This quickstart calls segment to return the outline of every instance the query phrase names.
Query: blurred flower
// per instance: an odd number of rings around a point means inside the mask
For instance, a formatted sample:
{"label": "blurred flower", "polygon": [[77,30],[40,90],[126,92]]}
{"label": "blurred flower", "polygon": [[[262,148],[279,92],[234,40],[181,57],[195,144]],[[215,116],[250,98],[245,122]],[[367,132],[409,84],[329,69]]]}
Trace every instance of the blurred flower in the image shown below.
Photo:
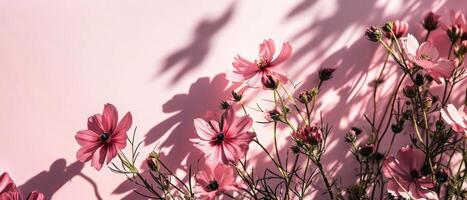
{"label": "blurred flower", "polygon": [[451,127],[455,132],[459,133],[463,133],[467,138],[467,107],[463,106],[459,107],[457,111],[453,104],[448,104],[446,108],[446,111],[443,109],[440,110],[441,114],[441,116],[446,123],[451,126]]}
{"label": "blurred flower", "polygon": [[422,22],[423,27],[428,31],[432,31],[438,28],[439,24],[439,21],[440,15],[438,15],[432,12],[429,12],[425,17]]}
{"label": "blurred flower", "polygon": [[289,59],[292,53],[292,48],[288,42],[283,43],[281,51],[277,57],[273,59],[275,52],[275,45],[272,39],[268,39],[263,41],[263,43],[259,45],[259,59],[252,62],[245,59],[238,55],[234,58],[234,62],[232,64],[234,68],[233,70],[227,73],[227,79],[233,82],[242,82],[250,87],[256,87],[259,81],[264,77],[268,75],[281,82],[285,84],[288,80],[287,76],[285,72],[278,68],[279,65],[288,59]]}
{"label": "blurred flower", "polygon": [[321,81],[326,81],[331,79],[333,74],[334,73],[336,69],[334,68],[324,68],[320,69],[318,73],[319,73],[319,77]]}
{"label": "blurred flower", "polygon": [[235,183],[234,173],[232,168],[226,165],[220,163],[213,167],[207,167],[206,169],[199,171],[196,175],[196,180],[197,184],[194,189],[195,194],[201,199],[206,199],[210,200],[223,193],[232,191],[236,191],[241,184]]}
{"label": "blurred flower", "polygon": [[[389,30],[393,30],[392,31],[397,39],[398,38],[405,36],[408,32],[408,28],[409,26],[407,22],[403,21],[396,20],[396,21],[391,22],[387,22],[391,24],[390,25]],[[387,31],[385,35],[387,36],[385,37],[391,38],[391,35],[389,31]]]}
{"label": "blurred flower", "polygon": [[[0,200],[21,200],[20,192],[11,178],[8,173],[4,172],[0,177]],[[28,195],[27,200],[44,200],[45,198],[43,194],[39,192],[35,191],[33,191]]]}
{"label": "blurred flower", "polygon": [[383,163],[382,171],[385,177],[389,179],[387,186],[388,192],[394,196],[400,196],[407,199],[438,199],[437,194],[429,189],[434,187],[431,177],[422,176],[420,171],[424,165],[425,155],[421,150],[413,148],[413,147],[409,145],[400,149],[397,154],[397,157],[389,156]]}
{"label": "blurred flower", "polygon": [[442,60],[444,59],[439,60],[439,53],[435,46],[430,42],[424,42],[420,45],[414,36],[409,33],[407,39],[405,42],[406,53],[409,60],[418,66],[422,67],[439,85],[441,82],[441,78],[450,78],[455,67],[453,62],[448,60]]}
{"label": "blurred flower", "polygon": [[292,132],[292,136],[297,140],[303,143],[311,144],[312,145],[316,145],[320,143],[323,139],[321,130],[316,123],[312,123],[312,124],[299,127],[298,129]]}
{"label": "blurred flower", "polygon": [[249,146],[248,146],[255,136],[255,133],[249,131],[252,125],[253,121],[250,117],[246,116],[240,117],[235,117],[233,109],[228,109],[222,117],[220,123],[214,120],[208,121],[198,118],[193,121],[198,135],[201,138],[194,138],[190,139],[198,149],[202,151],[207,159],[213,164],[222,163],[227,164],[230,162],[236,163],[248,150]]}
{"label": "blurred flower", "polygon": [[104,163],[108,164],[117,154],[117,150],[125,148],[127,137],[127,132],[132,124],[132,116],[130,112],[126,113],[124,117],[118,123],[118,113],[115,107],[111,104],[107,103],[104,107],[102,115],[100,114],[96,114],[88,118],[88,130],[79,131],[75,136],[75,138],[81,147],[77,153],[77,159],[82,162],[86,162],[91,160],[91,164],[95,169],[100,170]]}

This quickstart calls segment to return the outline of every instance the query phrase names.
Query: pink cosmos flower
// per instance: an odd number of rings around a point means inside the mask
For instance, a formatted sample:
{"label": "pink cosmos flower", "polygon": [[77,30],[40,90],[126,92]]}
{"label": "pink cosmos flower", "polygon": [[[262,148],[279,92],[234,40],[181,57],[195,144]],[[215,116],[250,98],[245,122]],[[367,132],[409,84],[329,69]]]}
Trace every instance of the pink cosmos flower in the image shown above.
{"label": "pink cosmos flower", "polygon": [[223,193],[231,191],[236,191],[241,184],[235,183],[234,174],[232,168],[226,165],[220,163],[213,167],[209,167],[201,171],[196,174],[196,180],[197,184],[194,189],[195,194],[198,198],[202,199],[206,199],[210,200]]}
{"label": "pink cosmos flower", "polygon": [[[8,173],[4,172],[1,176],[0,174],[0,200],[21,200],[20,192],[11,178]],[[27,200],[44,200],[45,198],[43,194],[39,192],[35,191],[33,191],[28,195]]]}
{"label": "pink cosmos flower", "polygon": [[405,44],[406,53],[409,61],[424,69],[439,85],[441,82],[441,78],[450,78],[455,67],[453,62],[448,60],[439,59],[439,53],[436,47],[432,43],[428,41],[424,42],[420,45],[414,36],[410,34],[408,34]]}
{"label": "pink cosmos flower", "polygon": [[77,159],[82,162],[86,162],[92,159],[91,164],[95,169],[100,170],[105,161],[107,165],[117,154],[117,150],[122,149],[126,146],[127,132],[131,126],[132,122],[132,116],[129,111],[118,123],[118,113],[116,109],[113,105],[108,103],[104,105],[103,114],[96,114],[88,118],[88,130],[79,131],[75,136],[75,138],[81,147],[77,153]]}
{"label": "pink cosmos flower", "polygon": [[312,124],[299,127],[297,130],[292,132],[292,136],[296,139],[304,143],[309,143],[307,144],[315,145],[319,143],[323,140],[322,136],[322,132],[318,125],[319,124],[313,123]]}
{"label": "pink cosmos flower", "polygon": [[247,151],[250,143],[256,135],[249,131],[252,125],[253,121],[250,117],[246,116],[240,117],[235,117],[233,109],[229,108],[223,115],[220,122],[214,120],[206,121],[199,118],[194,120],[194,124],[198,135],[201,138],[190,139],[198,149],[202,151],[207,159],[214,165],[221,163],[227,164],[230,162],[236,163]]}
{"label": "pink cosmos flower", "polygon": [[450,125],[455,132],[459,133],[463,133],[467,138],[467,107],[463,106],[459,107],[457,111],[453,104],[448,104],[446,108],[447,112],[443,109],[440,110],[441,114],[441,116],[446,123]]}
{"label": "pink cosmos flower", "polygon": [[227,73],[227,79],[233,82],[241,82],[245,83],[248,87],[256,87],[260,81],[269,75],[273,78],[278,80],[283,83],[286,83],[288,80],[286,73],[281,70],[278,66],[285,61],[291,56],[292,52],[292,48],[288,42],[283,43],[282,48],[277,58],[273,59],[275,52],[275,45],[272,39],[268,39],[263,41],[263,43],[259,45],[259,59],[252,62],[245,59],[238,55],[234,58],[234,62],[232,64],[234,68],[233,70]]}
{"label": "pink cosmos flower", "polygon": [[[392,31],[394,34],[396,38],[400,38],[404,36],[408,33],[408,30],[409,26],[407,22],[403,21],[402,21],[397,20],[392,23]],[[391,36],[391,34],[390,33],[386,33],[386,35],[389,39]]]}
{"label": "pink cosmos flower", "polygon": [[382,169],[384,176],[389,179],[387,186],[388,192],[395,196],[399,196],[408,199],[427,199],[432,200],[439,199],[436,193],[430,190],[434,185],[432,179],[427,176],[423,176],[420,171],[424,165],[425,157],[424,152],[409,145],[401,148],[398,152],[396,157],[391,156],[385,159]]}

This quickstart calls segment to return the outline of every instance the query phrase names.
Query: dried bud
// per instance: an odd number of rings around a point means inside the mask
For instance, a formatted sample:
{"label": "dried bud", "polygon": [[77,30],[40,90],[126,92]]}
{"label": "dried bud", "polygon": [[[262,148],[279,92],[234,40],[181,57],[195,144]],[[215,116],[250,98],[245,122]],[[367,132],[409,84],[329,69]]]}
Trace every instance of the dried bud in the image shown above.
{"label": "dried bud", "polygon": [[373,154],[374,161],[375,160],[378,162],[384,159],[384,154],[380,153],[381,152],[377,152]]}
{"label": "dried bud", "polygon": [[230,108],[231,107],[230,103],[226,101],[222,101],[220,104],[221,109],[226,110]]}
{"label": "dried bud", "polygon": [[313,97],[310,91],[305,90],[300,93],[298,98],[301,103],[306,104],[310,102],[312,102],[310,101],[314,98]]}
{"label": "dried bud", "polygon": [[146,163],[150,170],[155,171],[159,171],[160,169],[159,157],[160,157],[158,153],[152,151],[146,159]]}
{"label": "dried bud", "polygon": [[381,32],[379,28],[375,26],[370,26],[372,27],[368,27],[365,33],[365,37],[366,36],[368,40],[375,42],[378,42],[381,38],[382,35]]}
{"label": "dried bud", "polygon": [[273,77],[269,75],[264,75],[266,76],[262,76],[261,81],[263,85],[263,86],[265,89],[269,89],[273,90],[277,89],[277,88],[279,84],[278,80],[277,80]]}
{"label": "dried bud", "polygon": [[462,28],[458,25],[451,25],[446,31],[447,34],[451,42],[454,43],[461,37],[463,33]]}
{"label": "dried bud", "polygon": [[413,85],[407,85],[403,90],[404,95],[409,98],[414,98],[417,94],[417,87]]}
{"label": "dried bud", "polygon": [[424,77],[421,73],[417,73],[415,77],[414,82],[417,86],[422,86],[424,83]]}
{"label": "dried bud", "polygon": [[386,37],[391,38],[391,31],[393,32],[395,37],[398,38],[405,36],[408,32],[408,26],[409,26],[407,22],[397,20],[393,22],[387,22],[384,27],[384,29]]}
{"label": "dried bud", "polygon": [[425,17],[423,21],[422,22],[423,27],[428,31],[432,31],[438,28],[439,24],[439,20],[440,16],[432,12],[429,12]]}
{"label": "dried bud", "polygon": [[241,94],[239,94],[233,90],[232,89],[231,95],[232,93],[232,100],[236,102],[240,102],[242,99],[243,95]]}
{"label": "dried bud", "polygon": [[323,138],[322,139],[322,134],[321,130],[316,123],[312,123],[311,125],[307,125],[300,127],[295,131],[292,132],[292,135],[295,139],[304,143],[307,143],[311,145],[316,145],[322,142]]}
{"label": "dried bud", "polygon": [[334,68],[323,68],[319,70],[319,77],[321,81],[326,81],[332,78],[332,76],[336,69]]}
{"label": "dried bud", "polygon": [[366,144],[366,145],[359,147],[359,151],[360,155],[361,155],[365,157],[369,156],[370,155],[374,152],[374,145],[372,144]]}

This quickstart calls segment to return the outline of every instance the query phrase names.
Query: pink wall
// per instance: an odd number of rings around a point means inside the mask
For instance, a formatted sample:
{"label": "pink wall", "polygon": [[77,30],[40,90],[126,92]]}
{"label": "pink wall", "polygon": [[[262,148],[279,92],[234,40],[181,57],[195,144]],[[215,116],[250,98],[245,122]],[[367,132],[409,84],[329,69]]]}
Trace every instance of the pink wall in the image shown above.
{"label": "pink wall", "polygon": [[[416,24],[427,11],[434,9],[445,15],[450,8],[467,10],[467,2],[460,0],[444,1],[384,0],[318,0],[282,1],[277,0],[235,1],[200,0],[196,1],[141,0],[135,1],[100,1],[93,0],[73,1],[47,0],[41,1],[19,0],[0,0],[0,171],[7,171],[23,190],[38,189],[54,199],[95,199],[98,195],[104,199],[132,198],[123,177],[115,175],[105,168],[100,172],[76,162],[75,153],[79,147],[74,138],[75,131],[85,129],[87,116],[101,111],[104,103],[112,102],[122,113],[131,110],[139,138],[145,141],[145,152],[150,151],[158,142],[165,152],[173,151],[166,157],[174,167],[186,160],[195,161],[200,154],[188,154],[193,150],[188,138],[194,137],[192,119],[218,107],[218,102],[228,94],[228,84],[221,74],[228,68],[237,52],[253,59],[257,54],[257,45],[263,39],[271,37],[277,42],[289,40],[294,48],[294,56],[288,64],[288,73],[296,82],[305,81],[305,85],[311,86],[317,67],[338,67],[334,80],[324,86],[325,92],[318,108],[334,126],[334,139],[325,161],[344,177],[344,183],[351,183],[352,161],[342,162],[348,154],[342,138],[349,126],[363,124],[362,114],[369,100],[369,84],[377,71],[372,64],[381,58],[374,55],[375,45],[362,38],[366,25],[383,24],[386,19],[404,19]],[[388,90],[396,76],[388,76],[383,91]],[[421,27],[410,27],[410,32],[420,34]],[[259,135],[260,139],[267,141],[271,136]],[[460,95],[454,95],[453,101],[460,101]],[[253,98],[259,100],[264,93]]]}

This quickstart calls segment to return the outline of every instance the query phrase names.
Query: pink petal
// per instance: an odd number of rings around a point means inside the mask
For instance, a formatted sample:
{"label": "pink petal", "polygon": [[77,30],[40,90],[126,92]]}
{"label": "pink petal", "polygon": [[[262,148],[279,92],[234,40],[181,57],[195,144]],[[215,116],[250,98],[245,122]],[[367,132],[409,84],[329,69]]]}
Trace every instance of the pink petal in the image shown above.
{"label": "pink petal", "polygon": [[28,200],[44,200],[45,198],[44,194],[41,193],[36,191],[34,191],[30,193],[27,199]]}
{"label": "pink petal", "polygon": [[132,116],[130,112],[127,112],[124,116],[120,121],[116,127],[114,131],[116,133],[121,132],[125,132],[125,133],[129,130],[132,125]]}
{"label": "pink petal", "polygon": [[264,40],[262,44],[259,45],[259,49],[260,53],[259,52],[259,57],[267,61],[271,61],[275,52],[275,45],[272,39],[266,39],[268,40]]}
{"label": "pink petal", "polygon": [[79,161],[84,162],[86,162],[90,160],[95,151],[100,147],[103,145],[100,143],[94,143],[96,144],[91,144],[84,146],[81,147],[78,151],[76,155],[76,157]]}
{"label": "pink petal", "polygon": [[419,49],[419,44],[417,40],[412,34],[408,34],[405,44],[405,47],[408,53],[412,55],[416,55],[417,51],[418,47]]}
{"label": "pink petal", "polygon": [[0,193],[6,192],[8,191],[12,191],[16,190],[16,186],[15,184],[7,172],[4,172],[0,177]]}
{"label": "pink petal", "polygon": [[94,152],[92,157],[91,166],[95,168],[96,170],[100,171],[105,161],[105,159],[107,152],[107,147],[106,145],[102,145],[98,150]]}
{"label": "pink petal", "polygon": [[115,145],[111,144],[109,144],[107,150],[106,158],[107,158],[106,164],[110,163],[110,162],[117,154],[117,149]]}
{"label": "pink petal", "polygon": [[454,64],[452,61],[446,60],[441,60],[437,62],[436,63],[431,71],[433,71],[439,74],[443,77],[448,79],[451,78],[453,72],[455,68]]}
{"label": "pink petal", "polygon": [[271,66],[275,66],[280,64],[291,57],[292,53],[292,49],[291,45],[287,42],[284,42],[281,51],[277,58],[274,59],[270,64]]}
{"label": "pink petal", "polygon": [[203,119],[198,118],[194,120],[194,124],[196,131],[197,135],[203,139],[208,140],[212,139],[217,133],[212,129],[210,124],[203,120]]}
{"label": "pink petal", "polygon": [[75,138],[80,145],[82,146],[96,143],[100,142],[100,140],[99,135],[94,132],[90,130],[81,130],[83,131],[78,131],[78,132],[75,136]]}
{"label": "pink petal", "polygon": [[103,129],[104,131],[102,124],[102,115],[98,114],[96,114],[88,118],[88,122],[87,125],[89,130],[91,130],[96,133],[99,134],[104,132]]}
{"label": "pink petal", "polygon": [[432,61],[434,61],[438,60],[439,56],[439,53],[437,49],[432,43],[428,41],[429,42],[423,42],[420,46],[417,51],[417,57],[427,57],[431,58]]}
{"label": "pink petal", "polygon": [[116,109],[112,104],[108,103],[104,105],[104,108],[102,116],[102,122],[103,130],[107,133],[112,133],[115,128],[117,124],[118,118],[118,113]]}
{"label": "pink petal", "polygon": [[121,131],[121,132],[113,134],[110,140],[111,143],[115,145],[119,149],[124,149],[126,146],[127,139],[127,135],[126,132]]}

